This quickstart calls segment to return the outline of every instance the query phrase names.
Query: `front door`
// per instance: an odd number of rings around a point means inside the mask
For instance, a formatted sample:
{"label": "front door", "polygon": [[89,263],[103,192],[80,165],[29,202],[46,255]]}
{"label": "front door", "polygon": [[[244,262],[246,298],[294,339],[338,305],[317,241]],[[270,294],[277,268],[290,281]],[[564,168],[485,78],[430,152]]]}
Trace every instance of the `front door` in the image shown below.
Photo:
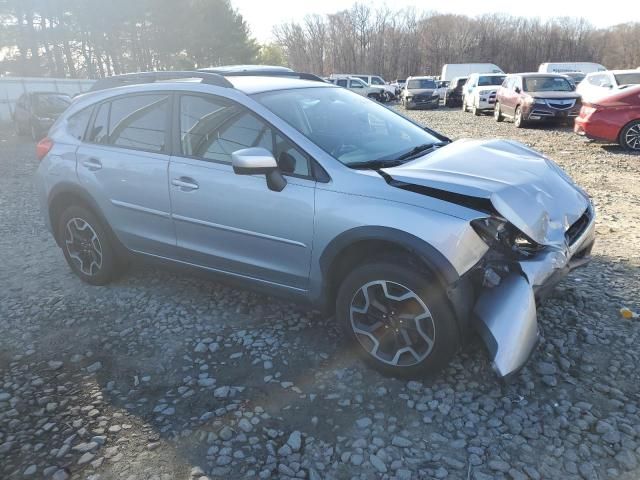
{"label": "front door", "polygon": [[175,233],[170,214],[170,204],[168,178],[169,155],[166,147],[168,116],[171,94],[126,95],[99,105],[88,130],[86,139],[77,151],[77,171],[80,182],[92,194],[113,230],[126,247],[131,250],[169,257],[175,250]]}
{"label": "front door", "polygon": [[[176,107],[179,112],[179,154],[171,158],[169,174],[172,210],[181,260],[235,275],[303,290],[307,290],[313,235],[315,181],[311,178],[309,158],[269,125],[240,105],[215,96],[186,94],[181,96]],[[244,176],[234,174],[231,163],[231,152],[248,147],[263,147],[273,152],[289,184],[278,193],[268,189],[264,175]]]}

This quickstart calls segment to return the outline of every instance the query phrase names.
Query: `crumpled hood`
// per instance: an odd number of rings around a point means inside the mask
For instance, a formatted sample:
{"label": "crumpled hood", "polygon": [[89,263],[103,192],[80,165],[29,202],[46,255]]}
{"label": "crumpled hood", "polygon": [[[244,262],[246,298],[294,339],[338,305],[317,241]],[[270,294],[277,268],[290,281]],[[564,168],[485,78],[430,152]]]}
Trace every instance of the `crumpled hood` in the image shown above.
{"label": "crumpled hood", "polygon": [[536,242],[547,245],[565,245],[565,231],[588,209],[589,201],[584,192],[551,160],[518,142],[506,140],[477,140],[461,139],[431,153],[401,166],[384,169],[385,173],[400,182],[488,200],[498,213]]}

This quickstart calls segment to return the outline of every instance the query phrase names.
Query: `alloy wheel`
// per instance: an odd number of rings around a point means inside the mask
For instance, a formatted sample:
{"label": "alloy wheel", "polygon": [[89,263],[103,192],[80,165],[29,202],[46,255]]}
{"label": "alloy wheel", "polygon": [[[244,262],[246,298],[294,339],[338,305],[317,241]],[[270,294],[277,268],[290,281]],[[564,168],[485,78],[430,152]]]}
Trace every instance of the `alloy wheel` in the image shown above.
{"label": "alloy wheel", "polygon": [[624,137],[624,141],[626,145],[630,149],[636,151],[640,151],[640,123],[637,123],[626,130]]}
{"label": "alloy wheel", "polygon": [[66,223],[65,244],[69,256],[83,274],[90,276],[96,275],[102,267],[102,247],[99,239],[95,231],[90,224],[80,218],[72,218]]}
{"label": "alloy wheel", "polygon": [[350,307],[350,318],[351,326],[360,345],[371,355],[383,363],[398,367],[412,366],[424,360],[432,351],[435,341],[435,324],[430,311],[421,298],[413,291],[407,287],[398,283],[385,280],[377,280],[367,283],[358,289],[352,299]]}

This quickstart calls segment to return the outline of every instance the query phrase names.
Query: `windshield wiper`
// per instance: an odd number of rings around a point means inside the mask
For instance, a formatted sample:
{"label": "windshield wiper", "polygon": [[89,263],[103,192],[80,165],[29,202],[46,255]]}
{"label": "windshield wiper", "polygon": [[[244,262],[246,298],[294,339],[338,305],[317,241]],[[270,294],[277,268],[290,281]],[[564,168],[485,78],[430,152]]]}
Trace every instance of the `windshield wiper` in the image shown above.
{"label": "windshield wiper", "polygon": [[348,163],[347,166],[354,169],[372,169],[377,170],[383,168],[387,168],[397,166],[402,164],[403,162],[397,159],[384,159],[380,160],[375,160],[356,162]]}
{"label": "windshield wiper", "polygon": [[419,145],[415,147],[409,151],[403,154],[396,158],[396,160],[401,161],[408,160],[425,152],[436,148],[442,146],[446,144],[446,142],[437,142],[435,143],[430,143]]}

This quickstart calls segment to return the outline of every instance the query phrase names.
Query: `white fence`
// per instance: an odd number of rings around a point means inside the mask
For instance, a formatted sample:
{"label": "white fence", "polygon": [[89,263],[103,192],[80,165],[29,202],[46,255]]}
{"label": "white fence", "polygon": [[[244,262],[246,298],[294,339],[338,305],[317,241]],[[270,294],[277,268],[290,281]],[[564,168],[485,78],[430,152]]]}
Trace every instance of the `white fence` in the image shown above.
{"label": "white fence", "polygon": [[0,77],[0,123],[5,123],[11,121],[15,103],[22,93],[33,91],[41,91],[66,93],[72,96],[89,90],[92,84],[96,81],[85,79],[48,78],[26,77]]}

